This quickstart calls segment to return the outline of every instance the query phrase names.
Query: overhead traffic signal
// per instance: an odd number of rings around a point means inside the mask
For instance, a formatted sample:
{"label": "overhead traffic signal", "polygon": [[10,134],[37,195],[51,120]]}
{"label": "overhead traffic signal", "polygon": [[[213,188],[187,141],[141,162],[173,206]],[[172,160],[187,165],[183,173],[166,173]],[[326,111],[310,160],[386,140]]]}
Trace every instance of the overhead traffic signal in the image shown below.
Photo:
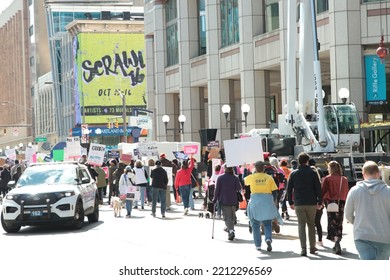
{"label": "overhead traffic signal", "polygon": [[115,128],[118,128],[119,127],[118,120],[116,120],[115,123]]}
{"label": "overhead traffic signal", "polygon": [[112,123],[108,122],[107,127],[109,129],[111,129],[111,124]]}

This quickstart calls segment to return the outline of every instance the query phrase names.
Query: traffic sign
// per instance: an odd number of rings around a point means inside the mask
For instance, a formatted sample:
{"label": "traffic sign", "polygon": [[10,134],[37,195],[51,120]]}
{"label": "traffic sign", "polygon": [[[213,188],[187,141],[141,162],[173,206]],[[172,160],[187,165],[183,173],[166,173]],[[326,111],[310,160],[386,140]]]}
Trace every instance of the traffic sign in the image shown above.
{"label": "traffic sign", "polygon": [[38,137],[34,140],[36,140],[36,142],[47,142],[47,138],[45,137]]}

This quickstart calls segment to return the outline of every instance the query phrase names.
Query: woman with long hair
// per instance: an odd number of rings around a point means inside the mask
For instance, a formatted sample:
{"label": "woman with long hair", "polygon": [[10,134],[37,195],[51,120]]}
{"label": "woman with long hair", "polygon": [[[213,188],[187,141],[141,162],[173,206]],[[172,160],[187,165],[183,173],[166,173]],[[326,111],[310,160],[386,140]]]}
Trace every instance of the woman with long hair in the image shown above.
{"label": "woman with long hair", "polygon": [[177,173],[175,179],[175,186],[176,190],[178,190],[182,198],[184,209],[184,215],[188,215],[189,207],[190,207],[189,202],[190,191],[192,187],[191,175],[194,167],[194,159],[191,155],[190,163],[188,163],[188,160],[184,160],[182,164],[181,168]]}
{"label": "woman with long hair", "polygon": [[335,241],[335,245],[333,249],[336,254],[341,254],[341,249],[340,242],[342,238],[343,225],[344,207],[347,196],[349,189],[348,185],[348,181],[346,177],[342,176],[342,169],[340,164],[336,161],[331,161],[328,165],[328,169],[329,175],[325,177],[322,183],[323,200],[327,208],[329,203],[333,202],[337,203],[339,208],[338,212],[327,212],[328,221],[328,225],[327,229],[328,233],[327,238],[332,241]]}

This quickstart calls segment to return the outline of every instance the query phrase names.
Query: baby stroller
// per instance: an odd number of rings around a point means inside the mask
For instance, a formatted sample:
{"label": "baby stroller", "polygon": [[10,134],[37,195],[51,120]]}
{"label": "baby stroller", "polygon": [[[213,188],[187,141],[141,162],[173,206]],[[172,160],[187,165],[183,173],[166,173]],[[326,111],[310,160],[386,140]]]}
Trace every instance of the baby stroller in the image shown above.
{"label": "baby stroller", "polygon": [[[211,218],[211,215],[215,215],[215,204],[212,202],[214,198],[215,189],[215,185],[212,181],[211,184],[209,181],[208,186],[206,192],[206,194],[204,198],[203,207],[206,212],[205,214],[205,218]],[[199,213],[199,217],[203,217],[203,213]]]}

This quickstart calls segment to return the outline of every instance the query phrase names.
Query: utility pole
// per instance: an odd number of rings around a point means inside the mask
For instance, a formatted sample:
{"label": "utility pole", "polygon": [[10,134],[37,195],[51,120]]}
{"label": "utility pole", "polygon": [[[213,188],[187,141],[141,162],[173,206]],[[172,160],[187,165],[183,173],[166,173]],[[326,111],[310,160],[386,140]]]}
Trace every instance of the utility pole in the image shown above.
{"label": "utility pole", "polygon": [[126,143],[127,143],[127,129],[126,116],[127,118],[126,111],[126,100],[125,95],[121,93],[120,95],[122,99],[123,107],[123,124],[124,138],[123,142]]}

